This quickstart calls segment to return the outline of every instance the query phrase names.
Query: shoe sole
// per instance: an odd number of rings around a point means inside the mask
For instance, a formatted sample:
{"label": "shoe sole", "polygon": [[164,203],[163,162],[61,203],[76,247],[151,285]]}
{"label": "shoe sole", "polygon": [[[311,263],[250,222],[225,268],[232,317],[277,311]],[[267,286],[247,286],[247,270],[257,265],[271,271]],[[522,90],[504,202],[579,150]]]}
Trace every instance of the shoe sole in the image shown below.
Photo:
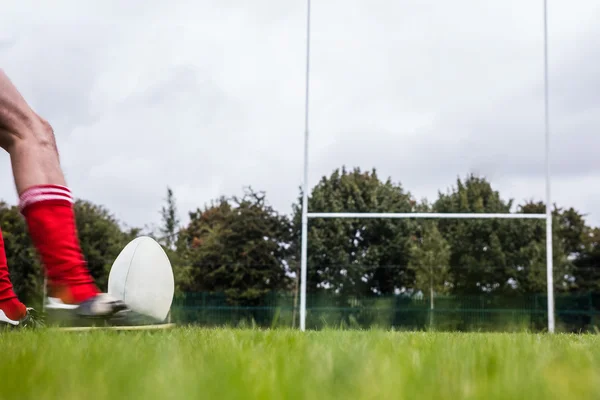
{"label": "shoe sole", "polygon": [[80,332],[96,330],[104,330],[127,331],[132,331],[155,330],[165,330],[174,328],[177,325],[173,323],[169,323],[167,324],[143,325],[134,325],[128,326],[124,325],[106,326],[98,326],[76,327],[57,327],[49,328],[50,330],[54,330],[68,332]]}
{"label": "shoe sole", "polygon": [[48,326],[56,326],[60,327],[64,326],[75,327],[84,327],[93,326],[99,323],[104,324],[110,322],[117,323],[125,320],[127,313],[126,311],[119,311],[110,315],[92,317],[79,315],[76,310],[62,309],[47,309],[45,312],[45,318]]}

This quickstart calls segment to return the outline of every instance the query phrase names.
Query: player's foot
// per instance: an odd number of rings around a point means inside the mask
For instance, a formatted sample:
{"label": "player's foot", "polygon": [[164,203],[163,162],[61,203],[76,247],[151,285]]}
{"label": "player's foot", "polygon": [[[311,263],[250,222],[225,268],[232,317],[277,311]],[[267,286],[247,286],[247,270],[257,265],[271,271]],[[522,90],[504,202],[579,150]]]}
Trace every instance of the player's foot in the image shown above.
{"label": "player's foot", "polygon": [[46,300],[45,308],[50,320],[56,323],[75,325],[93,323],[98,320],[103,321],[107,321],[113,319],[123,318],[129,311],[125,303],[106,294],[100,293],[78,304],[70,304],[63,302],[60,298],[48,297]]}
{"label": "player's foot", "polygon": [[79,316],[83,318],[105,318],[110,317],[118,313],[128,310],[128,307],[120,300],[113,298],[107,294],[100,293],[78,304],[68,304],[63,302],[60,298],[51,297],[47,297],[46,310],[65,310],[72,311]]}
{"label": "player's foot", "polygon": [[16,319],[12,319],[8,317],[4,311],[0,309],[0,328],[36,328],[45,326],[42,320],[37,313],[33,308],[26,308],[25,314],[20,318]]}

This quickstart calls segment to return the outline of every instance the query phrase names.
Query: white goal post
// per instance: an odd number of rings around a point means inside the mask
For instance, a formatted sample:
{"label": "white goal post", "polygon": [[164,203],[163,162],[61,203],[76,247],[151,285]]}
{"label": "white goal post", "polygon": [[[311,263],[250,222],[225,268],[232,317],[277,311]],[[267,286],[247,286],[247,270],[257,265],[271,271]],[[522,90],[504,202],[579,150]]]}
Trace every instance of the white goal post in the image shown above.
{"label": "white goal post", "polygon": [[305,332],[306,328],[307,264],[308,224],[309,218],[379,218],[408,219],[412,218],[463,219],[546,219],[546,252],[548,332],[554,333],[555,329],[553,269],[552,222],[550,166],[550,142],[548,88],[548,35],[547,0],[543,0],[543,19],[544,57],[543,61],[544,87],[544,117],[545,139],[545,158],[546,214],[526,214],[504,213],[500,214],[472,213],[318,213],[308,212],[308,189],[309,132],[310,46],[311,0],[307,0],[306,40],[305,111],[303,192],[302,205],[302,221],[300,295],[300,330]]}

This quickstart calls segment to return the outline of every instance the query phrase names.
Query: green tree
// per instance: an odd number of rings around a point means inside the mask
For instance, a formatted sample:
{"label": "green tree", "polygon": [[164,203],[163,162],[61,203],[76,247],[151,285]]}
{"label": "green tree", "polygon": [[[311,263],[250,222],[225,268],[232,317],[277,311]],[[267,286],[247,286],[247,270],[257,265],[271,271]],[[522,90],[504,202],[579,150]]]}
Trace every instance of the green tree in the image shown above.
{"label": "green tree", "polygon": [[291,234],[291,226],[287,217],[276,212],[266,201],[264,192],[255,192],[249,187],[242,198],[220,198],[209,206],[190,212],[190,224],[181,231],[178,246],[184,262],[190,265],[190,280],[187,290],[203,292],[224,292],[231,303],[248,305],[259,304],[262,298],[269,292],[289,288],[288,272],[285,260],[287,256]]}
{"label": "green tree", "polygon": [[[504,246],[520,247],[506,243],[514,239],[507,234],[507,228],[512,221],[506,221],[483,219],[443,219],[438,222],[439,230],[451,246],[450,265],[450,271],[454,278],[453,292],[461,294],[473,294],[485,292],[494,292],[510,290],[510,277],[507,271],[510,267],[510,261],[505,251]],[[506,201],[501,198],[499,192],[494,190],[487,180],[470,174],[465,180],[458,179],[455,187],[446,193],[440,193],[438,199],[434,205],[434,210],[443,213],[507,213],[511,211],[513,201]]]}
{"label": "green tree", "polygon": [[186,290],[190,286],[191,272],[191,267],[181,255],[178,250],[181,246],[179,238],[180,222],[177,209],[176,200],[173,190],[167,186],[167,196],[165,200],[165,204],[160,211],[162,224],[159,229],[159,235],[149,234],[161,244],[171,263],[174,276],[176,294],[180,294]]}
{"label": "green tree", "polygon": [[600,228],[594,228],[588,227],[583,239],[584,245],[584,249],[575,261],[574,278],[574,283],[573,290],[580,292],[593,292],[600,293]]}
{"label": "green tree", "polygon": [[[466,294],[486,292],[505,293],[544,293],[546,289],[546,261],[545,222],[541,220],[488,220],[470,219],[466,220],[439,220],[440,230],[453,249],[450,260],[452,274],[454,278],[454,293]],[[553,249],[554,277],[556,290],[569,290],[574,259],[578,257],[583,248],[582,242],[585,229],[585,222],[582,215],[572,208],[566,210],[555,207],[553,211]],[[457,181],[457,185],[445,194],[441,194],[434,206],[437,212],[490,213],[506,213],[513,212],[513,200],[505,201],[486,179],[471,175],[465,179]],[[518,213],[545,213],[545,203],[531,201],[517,207]]]}
{"label": "green tree", "polygon": [[167,187],[167,192],[166,205],[161,208],[161,215],[162,225],[160,229],[160,232],[162,236],[161,241],[162,244],[169,249],[174,249],[174,245],[177,240],[177,236],[180,221],[177,215],[177,209],[175,196],[171,188]]}
{"label": "green tree", "polygon": [[451,253],[451,248],[439,231],[435,222],[430,221],[423,224],[423,228],[415,238],[410,249],[410,260],[408,266],[415,273],[415,288],[429,294],[430,300],[430,308],[434,309],[434,297],[436,293],[441,294],[448,292],[451,281],[449,264]]}
{"label": "green tree", "polygon": [[[584,216],[573,208],[564,209],[555,206],[552,211],[553,221],[553,241],[553,263],[555,290],[560,291],[571,291],[574,286],[573,277],[576,261],[582,258],[586,250],[585,241],[585,235],[589,229],[585,222]],[[532,293],[546,291],[546,235],[545,220],[535,224],[525,221],[520,221],[513,225],[513,236],[522,242],[522,247],[516,251],[516,260],[512,263],[522,267],[513,270],[513,277],[520,291]],[[519,212],[528,213],[538,213],[542,214],[546,212],[545,203],[530,201],[519,207]]]}
{"label": "green tree", "polygon": [[[398,290],[405,289],[413,285],[413,272],[407,268],[409,256],[410,238],[414,229],[415,222],[408,220],[374,219],[311,219],[309,226],[307,287],[309,291],[330,291],[350,296],[357,296],[379,294],[391,294]],[[412,212],[416,206],[409,193],[405,192],[399,184],[393,184],[389,178],[386,182],[380,180],[375,170],[362,172],[358,167],[351,171],[336,169],[329,177],[323,177],[310,194],[308,204],[309,212]],[[296,237],[294,244],[294,254],[299,255],[301,231],[301,201],[294,205],[294,222]]]}

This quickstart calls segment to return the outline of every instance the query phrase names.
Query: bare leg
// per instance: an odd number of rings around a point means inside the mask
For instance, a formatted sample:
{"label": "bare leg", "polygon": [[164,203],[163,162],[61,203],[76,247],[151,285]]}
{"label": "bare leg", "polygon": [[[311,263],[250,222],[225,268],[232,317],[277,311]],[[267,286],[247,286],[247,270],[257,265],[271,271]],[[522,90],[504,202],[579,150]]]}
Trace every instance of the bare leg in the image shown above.
{"label": "bare leg", "polygon": [[58,153],[53,131],[50,125],[33,111],[2,70],[0,70],[0,147],[4,148],[10,155],[16,187],[19,194],[23,193],[27,188],[38,185],[51,184],[66,186],[64,176],[60,166]]}
{"label": "bare leg", "polygon": [[51,184],[66,186],[64,176],[60,167],[59,159],[54,140],[54,134],[50,128],[42,126],[36,131],[31,132],[26,139],[17,138],[7,150],[10,154],[15,184],[19,195],[23,193],[26,189],[33,186]]}
{"label": "bare leg", "polygon": [[80,247],[76,228],[71,191],[67,187],[60,165],[58,152],[53,131],[50,124],[33,111],[3,71],[0,70],[0,146],[10,154],[16,188],[19,194],[21,211],[26,220],[32,240],[41,257],[48,280],[50,296],[55,300],[53,304],[73,306],[81,305],[84,314],[94,316],[110,315],[123,309],[124,305],[101,296],[88,269]]}

